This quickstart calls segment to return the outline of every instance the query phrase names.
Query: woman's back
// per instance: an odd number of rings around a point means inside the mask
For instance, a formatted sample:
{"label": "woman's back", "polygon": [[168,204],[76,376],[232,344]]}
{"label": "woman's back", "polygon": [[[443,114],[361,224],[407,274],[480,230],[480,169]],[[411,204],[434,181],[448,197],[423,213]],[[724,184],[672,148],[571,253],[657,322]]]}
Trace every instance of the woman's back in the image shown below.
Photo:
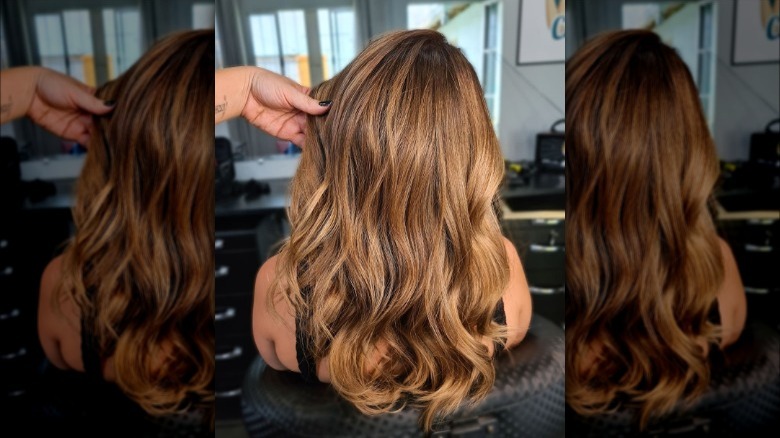
{"label": "woman's back", "polygon": [[198,411],[206,422],[213,414],[211,382],[213,378],[213,255],[201,249],[213,247],[213,184],[210,99],[213,92],[214,31],[190,31],[169,36],[156,44],[120,77],[98,88],[97,97],[118,102],[111,114],[96,119],[85,162],[77,186],[73,216],[76,232],[61,256],[51,262],[42,276],[39,309],[39,337],[48,359],[59,368],[85,373],[114,387],[150,418],[165,417],[188,411]]}
{"label": "woman's back", "polygon": [[[262,268],[257,279],[254,318],[255,337],[261,352],[271,367],[300,371],[295,344],[296,336],[307,344],[303,350],[320,378],[331,382],[336,390],[365,414],[386,412],[405,403],[423,408],[422,423],[428,428],[434,419],[455,409],[464,400],[478,400],[490,390],[494,376],[492,353],[494,342],[518,342],[527,330],[530,313],[530,298],[517,254],[502,238],[496,209],[499,188],[503,181],[503,160],[475,72],[460,51],[446,43],[442,35],[432,31],[392,32],[373,42],[340,74],[311,91],[315,98],[335,100],[326,116],[310,117],[302,159],[291,187],[291,236],[278,255]],[[509,329],[496,323],[493,315],[503,298]]]}
{"label": "woman's back", "polygon": [[[690,73],[678,55],[650,31],[625,31],[602,34],[584,45],[566,64],[567,144],[566,190],[567,196],[567,297],[567,401],[580,414],[600,413],[620,405],[637,408],[642,426],[652,417],[669,412],[680,402],[691,401],[706,388],[709,380],[708,352],[711,344],[727,345],[738,337],[745,320],[745,295],[731,250],[718,238],[710,208],[712,193],[719,174],[717,157]],[[719,322],[709,316],[720,313]]]}

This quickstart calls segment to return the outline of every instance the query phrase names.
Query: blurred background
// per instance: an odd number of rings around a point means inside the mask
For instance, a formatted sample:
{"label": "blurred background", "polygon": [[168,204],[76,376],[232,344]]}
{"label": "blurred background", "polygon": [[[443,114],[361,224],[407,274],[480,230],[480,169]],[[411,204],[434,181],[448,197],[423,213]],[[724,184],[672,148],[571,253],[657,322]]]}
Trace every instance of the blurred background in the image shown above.
{"label": "blurred background", "polygon": [[[92,86],[98,86],[120,75],[128,68],[160,37],[178,30],[214,27],[214,2],[199,0],[175,0],[161,1],[139,0],[3,0],[0,24],[0,68],[30,65],[38,65],[64,73]],[[40,158],[70,150],[72,146],[63,142],[25,119],[0,126],[0,135],[15,138],[25,158]]]}
{"label": "blurred background", "polygon": [[[535,133],[548,130],[553,122],[564,117],[563,64],[563,39],[561,33],[557,56],[551,56],[549,61],[532,59],[518,66],[519,17],[521,1],[428,2],[415,0],[391,0],[383,1],[361,0],[226,0],[217,2],[217,61],[220,67],[255,65],[282,74],[307,86],[312,86],[330,78],[348,64],[370,39],[390,30],[421,28],[435,29],[444,34],[452,44],[461,48],[474,67],[483,86],[493,122],[507,157],[511,159],[534,159]],[[216,134],[230,139],[234,147],[246,158],[261,157],[287,150],[272,138],[251,128],[247,123],[239,120],[216,126]],[[530,0],[525,3],[539,5],[544,13],[545,0]],[[564,0],[551,0],[557,7],[563,16]],[[539,23],[544,27],[545,15]]]}
{"label": "blurred background", "polygon": [[[565,31],[565,0],[502,0],[441,2],[413,0],[218,0],[216,4],[217,68],[252,64],[279,73],[307,86],[316,85],[340,72],[374,37],[391,30],[425,28],[442,32],[451,44],[461,48],[477,73],[507,165],[507,183],[504,193],[503,230],[519,250],[533,294],[535,315],[553,321],[559,327],[563,325],[564,273],[564,160],[563,147]],[[215,259],[217,358],[216,394],[217,402],[217,437],[246,437],[243,419],[247,417],[247,401],[257,385],[246,376],[248,367],[257,368],[259,360],[251,333],[251,308],[254,277],[260,265],[277,251],[279,242],[290,234],[286,214],[288,184],[298,164],[301,149],[260,132],[241,118],[216,125],[217,184]]]}
{"label": "blurred background", "polygon": [[[29,423],[29,413],[41,409],[36,394],[57,395],[40,380],[45,359],[38,341],[36,319],[40,279],[46,264],[60,252],[73,231],[70,209],[73,205],[73,186],[79,175],[86,152],[82,145],[60,139],[38,127],[24,117],[0,126],[0,271],[0,401],[9,423],[24,429]],[[93,86],[98,86],[122,74],[158,39],[174,31],[214,27],[214,1],[190,0],[151,1],[147,0],[1,0],[0,5],[0,68],[35,65],[50,68]]]}

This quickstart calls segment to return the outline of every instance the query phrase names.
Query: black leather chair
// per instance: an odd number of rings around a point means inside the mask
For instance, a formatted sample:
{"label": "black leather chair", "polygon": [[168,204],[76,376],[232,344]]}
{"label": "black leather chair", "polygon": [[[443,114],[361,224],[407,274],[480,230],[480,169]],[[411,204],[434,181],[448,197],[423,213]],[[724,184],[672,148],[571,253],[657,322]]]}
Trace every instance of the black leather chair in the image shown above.
{"label": "black leather chair", "polygon": [[[532,437],[564,437],[564,331],[548,320],[535,315],[529,334],[519,347],[503,353],[497,360],[497,375],[493,390],[481,403],[470,409],[465,406],[443,422],[435,425],[432,436],[439,437],[451,436]],[[406,409],[397,413],[374,416],[363,415],[339,396],[328,384],[306,384],[297,374],[272,370],[258,357],[251,366],[245,379],[243,391],[242,410],[247,431],[251,437],[410,437],[425,436],[418,426],[418,410]]]}
{"label": "black leather chair", "polygon": [[567,437],[657,437],[661,436],[692,437],[707,436],[718,437],[737,436],[746,438],[753,437],[776,436],[780,427],[780,332],[760,322],[753,322],[748,324],[739,341],[722,353],[712,353],[711,383],[707,391],[691,406],[678,409],[675,413],[653,421],[645,430],[638,430],[633,409],[624,409],[613,413],[589,417],[579,416],[570,409],[566,411]]}

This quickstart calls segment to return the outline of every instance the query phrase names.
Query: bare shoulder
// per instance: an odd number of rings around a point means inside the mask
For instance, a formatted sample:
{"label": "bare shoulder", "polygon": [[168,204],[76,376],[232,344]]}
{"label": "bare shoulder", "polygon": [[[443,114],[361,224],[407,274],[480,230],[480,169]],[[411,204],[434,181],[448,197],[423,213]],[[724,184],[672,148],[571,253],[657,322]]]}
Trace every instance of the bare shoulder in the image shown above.
{"label": "bare shoulder", "polygon": [[724,277],[723,282],[717,296],[719,313],[721,318],[721,325],[723,332],[721,346],[724,347],[736,341],[744,328],[747,314],[747,303],[744,286],[742,282],[735,258],[729,245],[723,239],[719,239],[724,271]]}
{"label": "bare shoulder", "polygon": [[[48,315],[42,322],[49,324],[60,324],[64,321],[78,325],[80,314],[78,307],[74,301],[66,296],[62,297],[57,304],[59,312],[55,310],[54,294],[60,282],[62,271],[62,256],[57,256],[49,262],[42,275],[41,279],[39,295],[39,314]],[[51,313],[52,317],[48,317]]]}
{"label": "bare shoulder", "polygon": [[265,323],[270,309],[268,309],[268,296],[276,274],[277,256],[273,256],[266,261],[259,269],[255,279],[253,313],[253,325],[256,336],[269,337],[270,334],[265,332],[267,325]]}
{"label": "bare shoulder", "polygon": [[[41,278],[40,293],[42,298],[47,298],[49,302],[61,274],[62,264],[62,256],[57,256],[49,262],[44,271]],[[45,301],[42,299],[41,304]]]}
{"label": "bare shoulder", "polygon": [[74,359],[65,351],[66,346],[79,336],[80,324],[80,313],[78,307],[72,299],[64,297],[55,303],[55,293],[60,281],[62,270],[62,256],[58,256],[49,263],[42,274],[39,293],[38,312],[38,333],[40,342],[45,354],[51,363],[60,368],[67,369],[76,366]]}
{"label": "bare shoulder", "polygon": [[509,267],[509,282],[503,297],[507,320],[508,333],[507,348],[511,348],[519,344],[527,334],[530,324],[532,312],[532,302],[530,292],[521,261],[516,249],[510,240],[504,237],[504,245],[507,252],[507,259]]}
{"label": "bare shoulder", "polygon": [[255,282],[252,322],[253,334],[258,351],[268,365],[275,369],[282,370],[294,369],[293,362],[295,357],[295,318],[294,313],[284,300],[275,300],[273,309],[269,308],[269,294],[272,293],[271,288],[275,280],[278,258],[275,256],[270,258],[262,265],[257,274]]}

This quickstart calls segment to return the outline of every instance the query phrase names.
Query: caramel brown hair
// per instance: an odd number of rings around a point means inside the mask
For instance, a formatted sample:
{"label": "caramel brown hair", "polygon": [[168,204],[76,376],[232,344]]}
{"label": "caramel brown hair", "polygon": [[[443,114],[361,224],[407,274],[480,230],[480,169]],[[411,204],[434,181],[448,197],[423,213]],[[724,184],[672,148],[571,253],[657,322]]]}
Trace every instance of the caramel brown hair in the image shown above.
{"label": "caramel brown hair", "polygon": [[[309,117],[307,140],[291,190],[291,236],[281,250],[270,300],[286,300],[302,318],[302,328],[311,338],[315,359],[327,356],[333,388],[365,414],[383,413],[409,405],[421,408],[421,424],[429,429],[434,420],[454,411],[465,399],[474,402],[486,396],[493,384],[495,372],[491,357],[481,338],[500,342],[506,331],[491,319],[508,282],[508,262],[494,205],[503,177],[503,161],[477,76],[460,50],[448,44],[442,34],[427,30],[391,32],[375,40],[343,71],[311,92],[316,99],[334,99],[326,116]],[[375,348],[382,341],[388,347],[380,366],[372,366]]]}
{"label": "caramel brown hair", "polygon": [[692,400],[708,386],[709,368],[703,344],[716,341],[717,328],[707,320],[724,276],[717,234],[707,206],[719,173],[716,153],[690,72],[675,51],[661,42],[656,34],[646,31],[620,31],[601,35],[586,43],[566,64],[567,230],[566,376],[568,404],[580,414],[594,414],[621,406],[638,408],[641,427],[653,417],[669,412],[679,402]]}
{"label": "caramel brown hair", "polygon": [[151,415],[164,415],[197,405],[209,406],[214,395],[210,388],[214,370],[213,233],[214,229],[213,118],[211,102],[214,92],[214,31],[192,31],[172,35],[155,44],[129,70],[97,91],[98,98],[117,101],[113,113],[96,119],[86,159],[77,186],[73,218],[77,232],[63,254],[62,280],[54,300],[73,299],[80,309],[87,329],[95,336],[101,358],[113,357],[117,386]]}

